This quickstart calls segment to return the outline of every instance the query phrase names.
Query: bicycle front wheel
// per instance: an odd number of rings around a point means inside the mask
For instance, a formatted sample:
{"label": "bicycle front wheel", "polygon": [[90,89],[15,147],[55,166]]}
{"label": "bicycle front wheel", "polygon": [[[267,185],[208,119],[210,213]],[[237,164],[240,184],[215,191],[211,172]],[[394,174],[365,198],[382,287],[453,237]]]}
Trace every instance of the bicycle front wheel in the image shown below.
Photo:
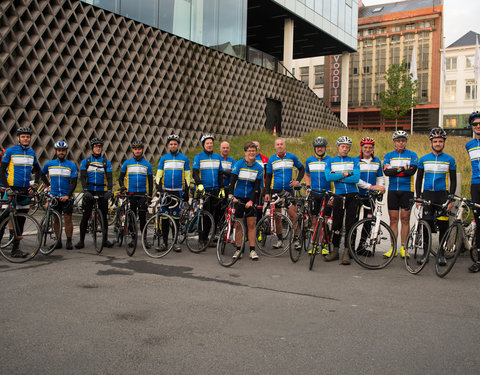
{"label": "bicycle front wheel", "polygon": [[124,238],[124,247],[126,252],[128,256],[132,256],[135,252],[137,245],[137,234],[138,230],[136,216],[132,210],[127,210],[125,215]]}
{"label": "bicycle front wheel", "polygon": [[[10,217],[5,218],[0,224],[0,254],[8,261],[14,263],[23,263],[33,258],[38,252],[40,248],[41,230],[37,221],[32,217],[26,214],[21,213],[17,213],[13,216],[13,220],[10,220]],[[23,226],[23,232],[21,229]]]}
{"label": "bicycle front wheel", "polygon": [[431,248],[432,237],[430,225],[424,220],[419,220],[418,225],[412,227],[408,236],[405,248],[406,254],[404,259],[407,271],[413,274],[419,273],[425,266],[429,259]]}
{"label": "bicycle front wheel", "polygon": [[228,223],[224,224],[217,241],[217,258],[220,264],[225,267],[230,267],[240,258],[245,246],[245,226],[242,220],[236,218],[231,221],[230,226]]}
{"label": "bicycle front wheel", "polygon": [[392,230],[385,222],[380,221],[377,234],[374,230],[376,222],[376,218],[365,218],[354,224],[350,230],[347,237],[348,239],[347,244],[352,258],[361,266],[365,268],[374,270],[384,268],[392,261],[394,257],[385,257],[384,254],[392,249],[396,249],[396,239]]}
{"label": "bicycle front wheel", "polygon": [[[446,276],[450,272],[454,265],[462,249],[463,243],[463,232],[462,224],[458,222],[449,227],[442,240],[440,244],[439,250],[436,257],[435,264],[435,271],[437,275],[442,278]],[[444,260],[446,264],[442,265],[440,264],[440,260]],[[443,251],[444,259],[440,259]]]}
{"label": "bicycle front wheel", "polygon": [[174,219],[170,216],[164,213],[157,213],[148,220],[142,232],[142,246],[147,255],[153,258],[161,258],[167,255],[172,250],[177,238],[177,230]]}
{"label": "bicycle front wheel", "polygon": [[319,249],[320,245],[320,240],[323,239],[323,225],[322,218],[320,218],[317,227],[312,243],[312,247],[309,251],[309,270],[312,270],[315,259],[318,252],[322,250]]}
{"label": "bicycle front wheel", "polygon": [[[47,255],[53,252],[58,243],[60,239],[63,227],[61,215],[56,211],[52,210],[45,215],[42,220],[40,225],[41,231],[41,244],[40,251],[43,255]],[[54,229],[55,227],[55,223],[57,223],[58,228],[58,236]]]}
{"label": "bicycle front wheel", "polygon": [[205,250],[213,239],[215,227],[214,220],[213,216],[208,212],[204,210],[195,213],[192,219],[187,223],[186,232],[186,242],[187,246],[190,251],[195,253],[199,253]]}
{"label": "bicycle front wheel", "polygon": [[97,253],[99,254],[102,252],[103,248],[106,229],[104,225],[103,217],[99,211],[94,211],[91,216],[89,220],[88,228],[89,232],[92,236],[93,244]]}
{"label": "bicycle front wheel", "polygon": [[292,262],[296,263],[300,258],[303,251],[305,251],[308,245],[307,244],[308,238],[304,238],[309,234],[304,226],[304,221],[302,215],[297,215],[292,224],[295,236],[297,236],[301,247],[295,246],[295,240],[290,243],[289,250],[290,258]]}
{"label": "bicycle front wheel", "polygon": [[264,216],[257,224],[256,229],[256,244],[260,252],[267,257],[277,257],[282,255],[287,251],[288,251],[293,234],[293,227],[292,223],[288,217],[276,211],[273,218],[273,228],[272,225],[271,215]]}

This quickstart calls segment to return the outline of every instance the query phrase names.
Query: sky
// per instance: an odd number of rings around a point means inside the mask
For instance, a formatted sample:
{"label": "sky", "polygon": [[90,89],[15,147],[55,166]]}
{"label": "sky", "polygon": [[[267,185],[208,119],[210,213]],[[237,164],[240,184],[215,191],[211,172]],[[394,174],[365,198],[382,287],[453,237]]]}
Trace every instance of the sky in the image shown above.
{"label": "sky", "polygon": [[[444,34],[446,46],[447,47],[464,35],[469,31],[480,33],[480,22],[479,18],[480,10],[480,0],[444,0]],[[363,4],[367,6],[388,3],[396,2],[398,1],[378,0],[363,0]]]}

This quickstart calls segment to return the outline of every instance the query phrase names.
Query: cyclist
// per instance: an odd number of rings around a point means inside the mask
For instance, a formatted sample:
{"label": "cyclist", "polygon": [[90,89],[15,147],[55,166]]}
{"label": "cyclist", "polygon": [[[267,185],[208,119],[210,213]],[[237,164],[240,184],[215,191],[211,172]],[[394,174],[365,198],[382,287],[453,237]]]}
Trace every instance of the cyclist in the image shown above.
{"label": "cyclist", "polygon": [[[432,152],[421,157],[419,161],[415,187],[416,195],[417,196],[436,204],[444,204],[448,199],[448,195],[455,193],[457,183],[456,176],[456,163],[453,157],[443,152],[447,136],[446,132],[440,128],[434,128],[430,131],[429,138],[431,142]],[[439,231],[439,241],[441,241],[448,228],[449,225],[447,216],[441,216],[436,218]],[[428,223],[433,232],[434,228],[433,222],[435,215],[435,208],[430,206],[425,206],[423,213],[423,217]],[[439,266],[446,266],[446,261],[443,248],[439,248],[438,259]],[[422,264],[429,261],[424,256],[416,262]],[[450,177],[450,184],[447,182]],[[423,184],[423,194],[422,191],[422,182]],[[451,208],[451,203],[448,208]]]}
{"label": "cyclist", "polygon": [[[360,144],[361,150],[360,155],[355,158],[358,161],[360,169],[360,179],[358,185],[360,197],[367,198],[369,190],[376,191],[385,192],[385,181],[382,170],[382,165],[380,159],[374,155],[375,140],[370,137],[365,137],[361,139]],[[367,199],[362,199],[363,213],[363,218],[366,218],[367,216],[372,214],[371,202]],[[360,249],[356,251],[360,255],[367,256],[372,254],[364,249]],[[365,229],[362,233],[362,238],[370,230],[367,223]]]}
{"label": "cyclist", "polygon": [[[191,176],[189,160],[185,155],[179,152],[180,137],[176,134],[172,134],[167,137],[167,145],[170,152],[162,156],[159,163],[156,177],[157,191],[160,192],[165,191],[172,195],[176,196],[187,201],[189,192],[188,189]],[[177,226],[179,228],[180,208],[179,204],[175,209],[171,210],[162,205],[162,212],[170,214],[174,219]],[[167,220],[162,220],[162,232],[164,236],[165,247],[168,243],[169,224]],[[175,243],[172,249],[177,252],[181,252],[181,248]]]}
{"label": "cyclist", "polygon": [[263,201],[265,185],[266,168],[268,161],[268,157],[260,153],[260,143],[254,140],[253,142],[257,148],[257,151],[255,159],[258,164],[262,167],[263,171],[263,178],[261,182],[260,194],[257,197],[258,202],[254,202],[257,204],[256,218],[257,222],[262,218],[263,212]]}
{"label": "cyclist", "polygon": [[[78,168],[72,161],[65,159],[69,148],[67,141],[60,140],[54,144],[56,159],[47,162],[42,169],[42,175],[50,175],[50,191],[51,195],[58,197],[57,205],[52,208],[62,215],[65,223],[66,245],[67,250],[73,249],[72,241],[73,229],[72,215],[73,211],[73,194],[77,185],[78,173]],[[58,223],[54,222],[54,228],[59,238],[56,249],[62,249],[61,233],[58,233]]]}
{"label": "cyclist", "polygon": [[100,138],[92,138],[90,142],[92,150],[92,155],[81,161],[80,170],[80,179],[82,187],[84,191],[83,202],[83,212],[80,224],[80,241],[74,246],[78,249],[84,248],[84,242],[88,221],[92,213],[94,201],[93,196],[98,196],[98,206],[103,218],[105,234],[103,246],[109,248],[114,245],[108,239],[108,222],[107,218],[108,206],[108,200],[113,196],[112,191],[113,186],[111,162],[102,156],[104,141]]}
{"label": "cyclist", "polygon": [[[130,204],[130,208],[136,215],[138,209],[138,216],[140,224],[140,233],[146,225],[147,208],[150,202],[153,190],[153,171],[152,166],[144,157],[144,146],[142,142],[137,140],[132,142],[131,146],[133,154],[133,158],[127,160],[122,165],[118,181],[122,193],[127,191]],[[125,187],[124,181],[126,177],[127,183]],[[133,240],[129,246],[133,247]]]}
{"label": "cyclist", "polygon": [[[223,175],[222,158],[213,152],[214,135],[209,134],[204,134],[201,138],[201,143],[203,148],[203,152],[195,156],[193,162],[193,178],[197,187],[197,192],[201,194],[205,192],[221,199],[209,197],[205,202],[204,209],[213,215],[216,226],[220,218],[220,204],[225,195],[223,184]],[[199,240],[202,246],[208,241],[207,236],[210,230],[208,222],[200,234]]]}
{"label": "cyclist", "polygon": [[[246,218],[247,234],[250,249],[250,253],[249,257],[253,260],[258,260],[258,256],[255,250],[255,227],[256,213],[254,201],[255,203],[260,192],[260,188],[263,177],[263,168],[256,162],[255,157],[257,152],[257,148],[253,142],[250,141],[245,143],[244,147],[245,157],[237,162],[232,170],[231,181],[229,192],[229,198],[234,198],[234,202],[239,202],[243,204],[236,203],[235,208],[235,217],[240,218]],[[233,257],[236,258],[240,256],[240,249],[237,249]],[[241,243],[240,239],[237,243]]]}
{"label": "cyclist", "polygon": [[[402,259],[405,255],[405,246],[409,230],[410,208],[410,202],[413,198],[414,174],[416,173],[418,165],[418,155],[414,152],[406,149],[408,138],[407,132],[403,130],[398,130],[393,133],[392,138],[395,150],[386,154],[384,160],[384,174],[389,177],[388,196],[387,204],[389,212],[390,226],[396,238],[398,239],[398,222],[400,217],[401,225],[401,243],[400,252]],[[393,248],[384,254],[385,257],[396,256],[398,250]]]}
{"label": "cyclist", "polygon": [[[0,180],[5,190],[4,200],[8,197],[9,193],[13,190],[19,193],[16,198],[16,208],[19,213],[28,213],[30,201],[30,197],[36,190],[41,174],[41,170],[34,151],[30,147],[32,131],[29,127],[21,127],[17,129],[17,135],[18,145],[6,149],[0,165]],[[15,242],[12,247],[11,258],[24,258],[29,254],[22,252],[19,248],[19,242]],[[23,227],[25,222],[25,218],[19,217],[18,221],[21,232],[23,233]],[[35,176],[33,185],[29,184],[32,172]],[[0,215],[0,221],[3,220],[3,215]],[[0,240],[4,234],[0,233]]]}
{"label": "cyclist", "polygon": [[221,163],[222,165],[223,173],[224,177],[224,181],[223,183],[224,189],[228,189],[228,188],[230,184],[230,175],[233,167],[235,163],[235,159],[230,156],[229,157],[230,149],[230,144],[225,141],[221,143],[220,148],[220,155],[222,159]]}
{"label": "cyclist", "polygon": [[[296,156],[290,153],[286,152],[286,146],[284,138],[277,138],[275,141],[275,146],[276,154],[270,157],[267,163],[266,172],[265,197],[266,202],[270,200],[271,195],[285,191],[289,193],[293,196],[293,188],[299,184],[303,177],[305,172],[305,168]],[[283,247],[283,238],[282,233],[277,233],[277,242],[272,246],[275,248],[279,248]],[[292,222],[296,215],[296,206],[291,205],[288,208],[288,213]],[[295,180],[293,178],[293,169],[298,168],[298,174]],[[277,228],[281,228],[281,219],[278,217]],[[298,249],[301,245],[297,238],[295,245]],[[282,208],[276,208],[276,211],[280,211]]]}
{"label": "cyclist", "polygon": [[[339,250],[341,239],[341,234],[344,218],[345,216],[345,237],[357,219],[357,200],[358,190],[357,185],[360,175],[360,170],[358,160],[348,156],[352,143],[352,139],[347,136],[342,136],[337,139],[336,143],[338,155],[326,161],[325,170],[325,176],[327,181],[333,182],[334,186],[334,193],[341,196],[334,198],[333,207],[332,242],[334,247],[333,252],[325,256],[324,260],[328,262],[339,259]],[[341,264],[346,265],[350,265],[350,257],[345,239],[345,244]]]}
{"label": "cyclist", "polygon": [[[327,149],[328,141],[323,137],[316,137],[312,144],[315,154],[307,159],[305,164],[305,179],[306,185],[312,189],[313,204],[311,213],[312,217],[312,225],[314,229],[317,224],[317,216],[320,212],[323,198],[320,192],[324,190],[329,191],[333,191],[333,183],[327,180],[325,174],[325,168],[326,162],[333,158],[327,154],[326,149]],[[332,208],[329,204],[325,208],[325,217],[330,216]],[[322,255],[327,255],[328,251],[327,247],[322,249]]]}
{"label": "cyclist", "polygon": [[[469,124],[472,128],[473,132],[473,139],[466,144],[466,149],[469,154],[471,161],[472,172],[471,187],[471,197],[474,203],[480,203],[480,111],[474,111],[469,118]],[[474,209],[474,216],[477,224],[476,228],[475,241],[474,247],[477,251],[477,262],[473,263],[469,268],[469,272],[473,272],[475,273],[480,271],[480,224],[480,212]]]}

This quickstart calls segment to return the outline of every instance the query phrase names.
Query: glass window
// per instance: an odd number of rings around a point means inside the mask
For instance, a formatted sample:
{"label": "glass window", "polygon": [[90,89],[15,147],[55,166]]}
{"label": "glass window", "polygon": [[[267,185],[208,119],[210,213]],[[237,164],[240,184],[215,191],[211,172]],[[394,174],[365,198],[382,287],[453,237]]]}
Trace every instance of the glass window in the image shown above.
{"label": "glass window", "polygon": [[457,58],[455,57],[448,57],[450,58],[446,58],[446,69],[449,70],[456,70],[457,68]]}
{"label": "glass window", "polygon": [[315,12],[321,15],[323,14],[323,0],[315,0]]}
{"label": "glass window", "polygon": [[449,117],[445,118],[445,121],[446,127],[452,128],[453,127],[457,127],[457,118],[447,118]]}
{"label": "glass window", "polygon": [[474,80],[472,79],[470,79],[465,81],[465,100],[474,100],[477,98]]}
{"label": "glass window", "polygon": [[306,84],[307,85],[309,85],[309,67],[300,67],[300,80]]}
{"label": "glass window", "polygon": [[406,24],[405,26],[405,30],[414,30],[415,28],[415,24],[413,23],[409,24]]}
{"label": "glass window", "polygon": [[118,11],[116,7],[116,0],[84,0],[84,2],[113,12],[117,12]]}
{"label": "glass window", "polygon": [[474,56],[467,56],[466,59],[466,67],[468,68],[472,68],[474,65]]}
{"label": "glass window", "polygon": [[398,26],[391,26],[390,30],[392,31],[390,32],[397,32],[401,31],[401,26],[397,25]]}
{"label": "glass window", "polygon": [[352,10],[351,6],[346,6],[345,11],[345,32],[351,35],[352,35],[352,21],[351,23],[352,17]]}
{"label": "glass window", "polygon": [[324,85],[324,66],[322,65],[318,65],[314,66],[314,86]]}
{"label": "glass window", "polygon": [[446,81],[445,90],[445,100],[450,101],[455,101],[456,99],[456,80],[448,80]]}
{"label": "glass window", "polygon": [[[159,20],[158,27],[162,30],[166,31],[173,34],[173,28],[174,6],[174,0],[159,0]],[[125,0],[122,1],[125,2]]]}
{"label": "glass window", "polygon": [[377,43],[376,62],[376,73],[382,73],[382,77],[386,70],[386,38],[382,37],[377,39]]}
{"label": "glass window", "polygon": [[330,0],[324,0],[323,3],[323,17],[327,19],[327,20],[331,20],[331,4]]}
{"label": "glass window", "polygon": [[338,0],[331,0],[331,22],[336,25],[338,25]]}
{"label": "glass window", "polygon": [[244,27],[244,23],[246,23],[246,14],[242,11],[247,8],[244,5],[244,0],[219,0],[218,23],[218,43],[221,47],[221,51],[234,55],[236,54],[232,51],[232,46],[246,44],[246,30]]}
{"label": "glass window", "polygon": [[158,0],[144,0],[142,1],[123,1],[121,5],[120,13],[124,16],[141,22],[152,26],[157,27],[156,18],[157,12],[158,12],[157,8]]}

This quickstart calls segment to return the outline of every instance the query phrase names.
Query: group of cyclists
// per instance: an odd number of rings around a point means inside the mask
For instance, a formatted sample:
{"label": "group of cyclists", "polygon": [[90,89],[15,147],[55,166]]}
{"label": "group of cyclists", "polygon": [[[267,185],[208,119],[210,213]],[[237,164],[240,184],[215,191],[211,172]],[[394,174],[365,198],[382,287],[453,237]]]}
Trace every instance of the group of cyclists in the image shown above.
{"label": "group of cyclists", "polygon": [[[334,196],[325,213],[332,218],[332,251],[323,253],[325,262],[339,260],[342,265],[350,265],[350,256],[346,241],[340,260],[340,247],[343,233],[347,234],[360,215],[361,206],[365,217],[373,212],[369,202],[360,204],[358,197],[366,197],[369,191],[386,192],[386,176],[388,180],[387,202],[391,228],[396,238],[400,237],[400,257],[409,256],[405,249],[410,226],[410,210],[415,196],[439,204],[444,204],[457,187],[455,158],[444,152],[447,135],[442,128],[433,128],[429,135],[432,152],[419,158],[415,152],[407,149],[408,133],[402,130],[395,131],[392,136],[394,150],[386,154],[382,162],[375,152],[375,139],[366,136],[360,140],[360,156],[349,156],[353,142],[349,136],[341,136],[336,141],[335,157],[327,154],[328,140],[318,136],[313,142],[313,154],[303,164],[294,154],[287,152],[285,140],[281,137],[275,140],[275,154],[269,158],[260,153],[260,144],[256,141],[245,142],[244,157],[236,162],[230,155],[230,144],[221,142],[219,155],[214,152],[214,135],[206,134],[201,137],[202,152],[195,156],[191,168],[189,158],[179,151],[181,141],[178,135],[172,134],[167,137],[168,152],[161,157],[155,177],[152,166],[144,157],[144,144],[137,140],[131,143],[133,157],[123,163],[118,181],[121,192],[127,194],[131,209],[138,215],[141,231],[145,226],[148,206],[151,202],[154,186],[158,194],[164,192],[184,200],[189,200],[191,178],[194,182],[195,193],[207,196],[204,209],[212,214],[215,224],[220,220],[227,200],[234,200],[235,216],[245,220],[247,237],[249,244],[249,258],[259,260],[255,247],[255,225],[262,215],[264,202],[269,202],[273,196],[286,193],[294,196],[294,189],[304,180],[313,200],[311,213],[315,227],[325,191],[333,192]],[[113,195],[112,163],[103,156],[104,141],[99,138],[90,139],[91,155],[81,161],[79,172],[74,162],[67,160],[68,144],[63,140],[54,144],[56,157],[40,168],[35,153],[30,147],[32,131],[28,126],[17,129],[18,145],[6,149],[0,165],[0,182],[7,198],[12,189],[17,190],[16,203],[18,212],[28,212],[30,197],[41,178],[60,202],[54,207],[64,218],[67,250],[73,249],[72,239],[73,229],[72,219],[73,197],[79,173],[81,186],[84,192],[80,237],[74,248],[82,249],[94,198],[107,224],[108,201]],[[473,130],[474,138],[465,145],[472,164],[471,199],[480,204],[480,111],[470,114],[469,123]],[[422,215],[432,228],[435,219],[441,238],[448,228],[448,218],[426,206]],[[203,228],[198,241],[203,245],[208,245],[210,228]],[[161,208],[178,222],[180,213],[179,209]],[[296,206],[292,202],[285,208],[292,221],[296,215]],[[278,249],[284,245],[280,230],[272,246]],[[11,257],[26,257],[14,243]],[[441,265],[447,264],[441,247],[436,261]],[[480,262],[474,262],[469,268],[470,272],[480,272]],[[474,246],[480,253],[480,238],[478,225]],[[382,256],[389,257],[397,256],[397,249],[392,248]],[[113,246],[105,232],[104,247]],[[294,236],[292,246],[300,247],[300,241]],[[239,248],[232,257],[237,258],[242,256]],[[423,256],[417,262],[428,262],[428,257]],[[479,223],[479,212],[474,211],[475,220]],[[174,251],[181,251],[180,246],[174,245]],[[60,238],[57,248],[64,246]],[[400,221],[400,236],[397,228]],[[30,182],[33,173],[34,183]]]}

